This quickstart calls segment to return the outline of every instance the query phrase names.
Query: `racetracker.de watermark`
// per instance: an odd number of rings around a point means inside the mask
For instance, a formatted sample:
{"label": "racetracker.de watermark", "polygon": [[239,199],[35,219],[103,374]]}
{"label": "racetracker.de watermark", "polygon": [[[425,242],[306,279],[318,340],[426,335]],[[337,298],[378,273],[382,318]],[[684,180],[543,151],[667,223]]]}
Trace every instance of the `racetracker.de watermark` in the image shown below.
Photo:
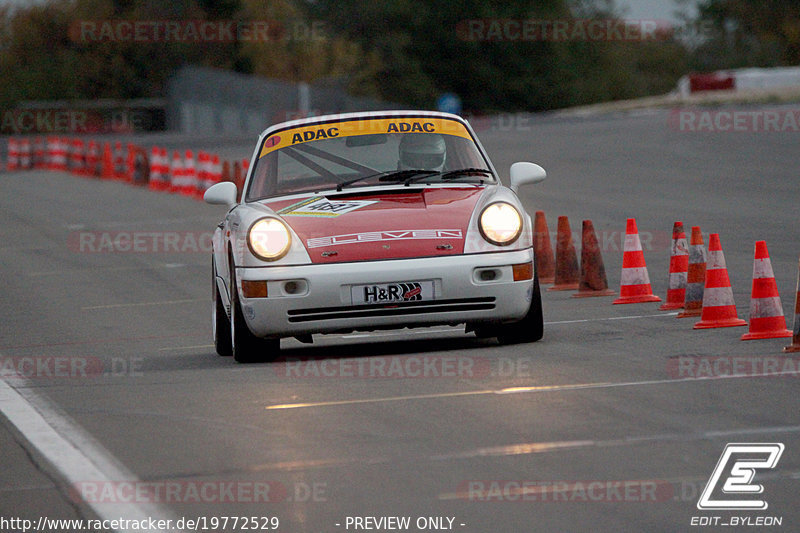
{"label": "racetracker.de watermark", "polygon": [[242,503],[309,502],[327,502],[328,484],[324,481],[286,483],[274,480],[262,481],[216,480],[174,480],[138,481],[82,481],[74,483],[71,488],[71,495],[74,501],[90,503],[157,504],[197,504]]}
{"label": "racetracker.de watermark", "polygon": [[672,109],[668,116],[668,125],[670,129],[681,132],[690,133],[795,133],[800,132],[800,109],[729,109]]}
{"label": "racetracker.de watermark", "polygon": [[675,34],[675,30],[670,21],[655,19],[521,19],[484,18],[480,19],[465,19],[456,24],[455,30],[459,39],[470,42],[569,42],[574,41],[597,42],[645,42],[666,40]]}
{"label": "racetracker.de watermark", "polygon": [[56,133],[84,132],[88,131],[89,117],[88,112],[77,110],[15,110],[4,110],[0,116],[0,131],[4,134]]}
{"label": "racetracker.de watermark", "polygon": [[281,377],[296,378],[391,378],[395,379],[418,378],[424,379],[439,378],[481,378],[494,375],[497,370],[490,358],[466,356],[379,356],[377,357],[350,359],[289,359],[273,366],[275,373]]}
{"label": "racetracker.de watermark", "polygon": [[73,231],[68,235],[67,242],[68,249],[77,253],[208,253],[212,252],[213,232],[187,231]]}
{"label": "racetracker.de watermark", "polygon": [[146,129],[152,122],[152,116],[146,112],[135,110],[111,110],[105,111],[74,109],[13,109],[0,112],[0,133],[6,135],[58,134],[75,133],[127,133]]}
{"label": "racetracker.de watermark", "polygon": [[457,499],[475,502],[539,502],[543,503],[586,502],[610,502],[649,503],[675,500],[679,495],[673,483],[661,480],[468,480],[459,483],[455,495]]}
{"label": "racetracker.de watermark", "polygon": [[117,357],[103,358],[92,356],[0,356],[0,379],[91,379],[103,377],[127,377],[142,376],[142,357]]}
{"label": "racetracker.de watermark", "polygon": [[326,26],[324,21],[310,21],[281,22],[274,20],[254,20],[248,21],[226,20],[82,20],[73,23],[69,30],[69,37],[76,43],[117,42],[146,43],[170,43],[201,44],[247,42],[263,43],[313,41],[323,41],[326,37]]}
{"label": "racetracker.de watermark", "polygon": [[668,359],[666,368],[668,376],[676,379],[695,378],[700,379],[733,376],[765,376],[788,377],[800,377],[800,356],[789,356],[776,355],[772,356],[673,356]]}

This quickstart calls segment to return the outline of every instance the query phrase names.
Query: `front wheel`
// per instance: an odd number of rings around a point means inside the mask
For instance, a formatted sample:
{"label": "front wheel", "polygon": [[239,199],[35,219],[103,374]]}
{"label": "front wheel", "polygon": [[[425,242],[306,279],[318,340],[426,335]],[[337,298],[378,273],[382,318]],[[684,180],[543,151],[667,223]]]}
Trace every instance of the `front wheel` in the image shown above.
{"label": "front wheel", "polygon": [[231,307],[230,334],[233,358],[240,363],[253,363],[270,361],[277,357],[280,349],[280,339],[265,339],[255,336],[248,327],[244,318],[239,300],[235,275],[235,267],[231,264],[231,278],[230,295]]}
{"label": "front wheel", "polygon": [[216,272],[216,268],[212,257],[212,327],[213,339],[216,351],[219,356],[232,356],[231,333],[231,323],[217,287]]}
{"label": "front wheel", "polygon": [[475,333],[479,338],[496,337],[500,343],[505,345],[510,344],[526,343],[539,341],[543,336],[543,315],[538,273],[535,273],[530,306],[525,316],[519,321],[513,323],[477,328]]}

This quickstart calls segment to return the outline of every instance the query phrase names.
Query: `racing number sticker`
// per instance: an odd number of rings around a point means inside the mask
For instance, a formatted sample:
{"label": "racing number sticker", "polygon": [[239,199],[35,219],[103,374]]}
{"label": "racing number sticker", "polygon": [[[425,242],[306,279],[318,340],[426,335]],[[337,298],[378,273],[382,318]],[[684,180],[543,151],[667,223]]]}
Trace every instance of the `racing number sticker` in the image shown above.
{"label": "racing number sticker", "polygon": [[336,217],[378,202],[374,200],[360,200],[338,201],[331,201],[324,197],[313,197],[303,201],[289,206],[277,212],[285,216],[328,217]]}

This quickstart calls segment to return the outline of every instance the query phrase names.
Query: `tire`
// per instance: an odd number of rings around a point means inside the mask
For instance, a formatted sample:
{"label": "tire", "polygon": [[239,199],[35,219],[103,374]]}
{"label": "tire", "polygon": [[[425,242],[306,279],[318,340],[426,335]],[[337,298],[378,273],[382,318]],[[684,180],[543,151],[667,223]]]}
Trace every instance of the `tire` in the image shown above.
{"label": "tire", "polygon": [[228,357],[232,355],[230,321],[226,310],[219,293],[216,280],[216,268],[212,256],[212,331],[215,348],[218,355]]}
{"label": "tire", "polygon": [[239,363],[253,363],[271,361],[279,355],[280,339],[265,339],[257,337],[252,333],[247,325],[243,315],[236,287],[235,267],[232,262],[230,268],[231,274],[230,297],[231,305],[230,336],[233,359]]}
{"label": "tire", "polygon": [[526,315],[520,321],[512,323],[485,327],[476,328],[476,335],[480,338],[497,337],[499,343],[504,345],[534,342],[539,341],[543,336],[543,315],[541,299],[541,293],[539,284],[538,273],[535,273],[530,306]]}

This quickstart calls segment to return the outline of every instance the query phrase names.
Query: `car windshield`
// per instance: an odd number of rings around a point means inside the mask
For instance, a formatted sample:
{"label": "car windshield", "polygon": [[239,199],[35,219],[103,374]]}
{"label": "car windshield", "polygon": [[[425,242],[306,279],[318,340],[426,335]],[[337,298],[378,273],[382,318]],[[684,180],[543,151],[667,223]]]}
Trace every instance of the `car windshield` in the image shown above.
{"label": "car windshield", "polygon": [[495,178],[466,128],[458,121],[437,117],[410,117],[399,116],[388,118],[362,118],[324,123],[279,130],[264,139],[248,188],[246,200],[251,201],[281,195],[365,186],[444,182],[473,183],[495,183]]}

